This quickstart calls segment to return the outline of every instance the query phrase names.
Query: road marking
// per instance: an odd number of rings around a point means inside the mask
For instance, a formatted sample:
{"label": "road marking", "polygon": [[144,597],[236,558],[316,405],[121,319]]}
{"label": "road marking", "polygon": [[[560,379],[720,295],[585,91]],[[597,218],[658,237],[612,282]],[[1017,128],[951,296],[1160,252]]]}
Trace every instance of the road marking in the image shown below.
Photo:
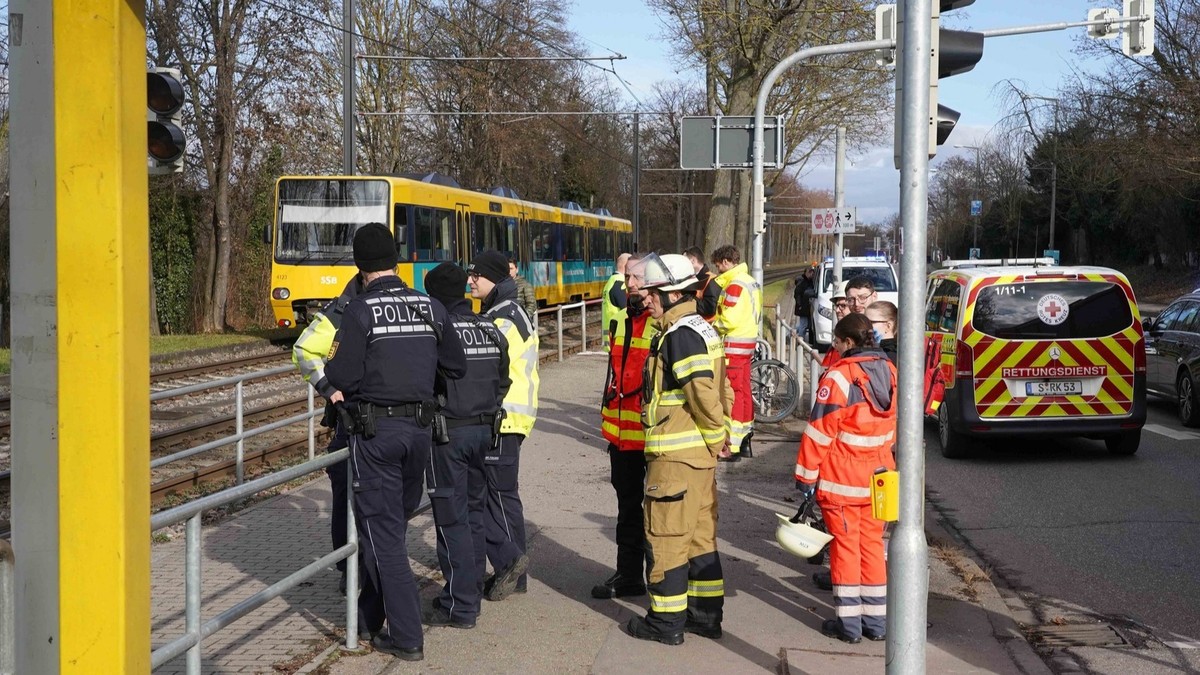
{"label": "road marking", "polygon": [[1155,424],[1148,424],[1144,426],[1145,430],[1177,440],[1200,440],[1200,433],[1181,430]]}

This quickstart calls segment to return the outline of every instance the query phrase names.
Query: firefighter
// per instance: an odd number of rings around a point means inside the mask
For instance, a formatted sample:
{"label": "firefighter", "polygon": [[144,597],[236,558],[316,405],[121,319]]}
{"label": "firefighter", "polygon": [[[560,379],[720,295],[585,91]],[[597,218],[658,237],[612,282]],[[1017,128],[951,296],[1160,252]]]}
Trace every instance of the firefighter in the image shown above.
{"label": "firefighter", "polygon": [[626,627],[631,636],[675,646],[683,642],[685,630],[714,640],[722,636],[724,589],[720,558],[716,548],[717,498],[715,470],[718,457],[729,452],[727,424],[734,394],[728,385],[721,337],[696,311],[695,291],[700,287],[685,256],[672,254],[662,256],[648,256],[642,267],[646,304],[659,329],[645,366],[642,421],[645,429],[645,454],[647,466],[644,493],[644,527],[650,567],[646,577],[650,603],[647,616],[631,618]]}
{"label": "firefighter", "polygon": [[655,323],[645,306],[641,292],[641,257],[629,256],[625,268],[625,283],[628,290],[628,311],[620,322],[614,322],[608,372],[601,411],[603,436],[608,442],[607,450],[610,460],[610,482],[617,496],[617,519],[615,535],[617,550],[615,573],[591,590],[592,597],[599,599],[645,595],[644,573],[646,556],[642,504],[646,465],[643,451],[645,434],[641,424],[643,371],[653,337],[657,332]]}
{"label": "firefighter", "polygon": [[483,460],[498,437],[501,405],[510,386],[508,348],[507,342],[494,324],[475,315],[465,296],[467,273],[455,263],[443,262],[425,276],[425,286],[429,294],[445,306],[466,353],[466,375],[458,380],[438,379],[437,393],[445,398],[441,412],[445,435],[439,438],[440,424],[435,423],[435,436],[426,473],[426,484],[435,520],[437,557],[446,583],[433,603],[433,611],[424,618],[427,625],[468,629],[474,627],[479,612],[486,561],[484,522],[487,491]]}
{"label": "firefighter", "polygon": [[331,386],[345,394],[344,407],[353,426],[350,441],[354,502],[366,576],[359,602],[365,629],[371,633],[373,648],[408,661],[423,660],[423,640],[418,593],[409,562],[405,538],[408,517],[420,503],[423,474],[431,443],[430,424],[433,417],[435,376],[457,379],[466,373],[465,353],[442,304],[406,286],[395,273],[397,254],[392,232],[378,222],[360,227],[353,239],[353,257],[366,285],[362,293],[347,305],[324,372]]}
{"label": "firefighter", "polygon": [[527,591],[526,570],[527,566],[525,526],[518,482],[521,444],[531,431],[535,422],[538,402],[538,337],[531,319],[518,303],[515,283],[508,274],[507,262],[504,255],[494,250],[487,250],[474,257],[467,271],[472,297],[481,300],[483,316],[494,323],[507,341],[511,384],[503,402],[504,415],[497,444],[485,455],[485,473],[488,488],[485,523],[487,557],[495,573],[484,585],[485,599],[500,602],[513,593]]}
{"label": "firefighter", "polygon": [[[344,394],[330,385],[324,371],[335,334],[340,326],[345,306],[361,292],[363,287],[361,275],[356,274],[345,287],[340,295],[315,314],[294,344],[292,359],[304,378],[326,401],[326,410],[322,425],[334,431],[327,447],[329,453],[349,446],[349,434],[344,424],[339,424],[335,405],[344,401]],[[326,468],[331,484],[331,537],[333,548],[337,549],[347,544],[347,487],[346,462],[340,462]],[[339,591],[344,595],[346,591],[346,559],[336,562],[336,567],[340,572]]]}
{"label": "firefighter", "polygon": [[828,531],[834,538],[830,545],[830,561],[836,618],[824,621],[821,632],[854,645],[863,639],[884,640],[886,635],[886,568],[883,539],[884,522],[873,518],[870,494],[872,476],[879,468],[895,469],[893,450],[896,431],[896,369],[876,344],[870,321],[863,314],[851,313],[834,326],[833,341],[842,357],[820,380],[813,409],[801,441],[794,475],[797,487],[805,499],[817,499]]}
{"label": "firefighter", "polygon": [[728,370],[735,397],[730,427],[730,442],[732,454],[728,461],[737,461],[742,457],[752,457],[751,437],[753,432],[753,402],[750,384],[750,367],[760,329],[763,299],[761,287],[749,273],[746,263],[742,263],[739,249],[728,244],[715,250],[710,258],[719,273],[715,280],[721,289],[713,326],[723,338]]}
{"label": "firefighter", "polygon": [[631,256],[629,253],[622,253],[617,257],[613,274],[609,278],[602,289],[601,304],[601,325],[608,339],[603,341],[604,351],[610,352],[615,332],[620,324],[625,320],[628,303],[626,283],[626,268]]}

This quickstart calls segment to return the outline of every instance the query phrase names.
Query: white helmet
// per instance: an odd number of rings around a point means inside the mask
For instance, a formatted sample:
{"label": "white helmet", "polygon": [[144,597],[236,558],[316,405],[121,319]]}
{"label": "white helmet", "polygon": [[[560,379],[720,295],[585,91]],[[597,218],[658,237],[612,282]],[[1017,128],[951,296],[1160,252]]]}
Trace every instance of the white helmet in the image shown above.
{"label": "white helmet", "polygon": [[777,542],[785,550],[803,559],[811,558],[819,554],[823,547],[833,539],[832,535],[818,530],[801,522],[794,522],[787,516],[776,514],[779,521],[775,534]]}
{"label": "white helmet", "polygon": [[665,254],[661,256],[652,253],[639,262],[641,270],[642,288],[669,291],[681,291],[696,282],[696,274],[691,262],[686,256],[678,254]]}

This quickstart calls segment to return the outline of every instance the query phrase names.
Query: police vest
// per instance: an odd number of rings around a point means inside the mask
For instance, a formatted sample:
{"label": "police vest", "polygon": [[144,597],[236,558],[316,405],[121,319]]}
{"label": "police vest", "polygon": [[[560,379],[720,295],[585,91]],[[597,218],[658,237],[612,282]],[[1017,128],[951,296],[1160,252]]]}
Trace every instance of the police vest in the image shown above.
{"label": "police vest", "polygon": [[534,426],[538,405],[539,376],[538,371],[539,341],[537,333],[524,310],[512,300],[505,300],[490,309],[485,315],[493,321],[508,343],[510,387],[503,404],[506,415],[500,432],[528,435]]}
{"label": "police vest", "polygon": [[500,391],[509,379],[507,368],[507,344],[495,324],[471,315],[455,314],[451,316],[453,328],[463,346],[467,367],[465,376],[458,380],[449,380],[445,382],[447,399],[443,411],[447,418],[462,419],[494,415],[501,405]]}

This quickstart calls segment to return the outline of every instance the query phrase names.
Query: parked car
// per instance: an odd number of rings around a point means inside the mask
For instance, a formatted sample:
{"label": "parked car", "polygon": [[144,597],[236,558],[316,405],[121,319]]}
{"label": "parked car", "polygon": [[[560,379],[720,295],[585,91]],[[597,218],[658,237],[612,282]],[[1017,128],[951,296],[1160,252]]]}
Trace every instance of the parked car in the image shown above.
{"label": "parked car", "polygon": [[[841,281],[849,281],[859,277],[867,277],[872,281],[879,299],[898,304],[898,284],[895,270],[884,256],[860,256],[856,257],[843,257]],[[833,257],[828,257],[821,263],[816,278],[817,295],[811,302],[812,331],[816,342],[816,347],[822,350],[827,350],[832,340],[833,318],[833,309],[831,297],[834,289],[833,267],[834,263]]]}
{"label": "parked car", "polygon": [[1184,425],[1192,427],[1200,426],[1200,289],[1177,299],[1156,317],[1143,320],[1146,342],[1147,364],[1147,390],[1151,393],[1172,398],[1176,401],[1179,418]]}

